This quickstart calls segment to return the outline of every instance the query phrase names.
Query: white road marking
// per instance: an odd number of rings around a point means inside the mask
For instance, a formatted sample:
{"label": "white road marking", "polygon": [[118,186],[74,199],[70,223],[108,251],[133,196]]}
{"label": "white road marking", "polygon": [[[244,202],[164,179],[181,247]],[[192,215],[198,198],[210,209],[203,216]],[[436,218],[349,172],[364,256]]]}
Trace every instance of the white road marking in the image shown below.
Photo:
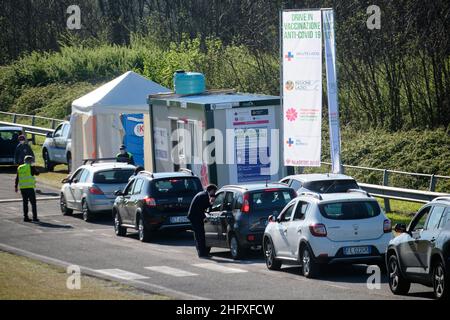
{"label": "white road marking", "polygon": [[135,280],[148,279],[149,277],[126,271],[127,270],[115,269],[98,269],[100,270],[95,270],[96,272],[117,278],[125,280]]}
{"label": "white road marking", "polygon": [[[138,280],[124,280],[126,284],[131,285],[137,286],[139,288],[145,288],[155,293],[173,297],[179,300],[194,300],[192,299],[201,300],[210,300],[207,298],[203,297],[168,288],[163,286],[151,283]],[[17,248],[1,243],[0,244],[0,250],[1,250],[38,260],[65,268],[74,264],[74,262],[69,262],[34,253],[21,249]],[[94,276],[98,276],[102,274],[90,268],[85,266],[79,265],[81,269],[83,274]]]}
{"label": "white road marking", "polygon": [[248,272],[248,271],[241,269],[229,267],[226,267],[218,264],[212,263],[205,263],[203,264],[193,264],[194,267],[196,267],[218,272],[227,274],[236,273],[244,273]]}
{"label": "white road marking", "polygon": [[168,266],[155,266],[151,267],[145,267],[145,269],[157,272],[176,277],[181,277],[198,276],[198,274],[193,273],[179,269],[170,267]]}

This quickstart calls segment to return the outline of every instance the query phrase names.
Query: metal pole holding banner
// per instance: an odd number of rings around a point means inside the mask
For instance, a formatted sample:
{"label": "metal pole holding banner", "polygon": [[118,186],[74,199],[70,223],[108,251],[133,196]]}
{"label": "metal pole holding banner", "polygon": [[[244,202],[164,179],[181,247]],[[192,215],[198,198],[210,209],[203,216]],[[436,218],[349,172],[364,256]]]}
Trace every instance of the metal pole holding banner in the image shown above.
{"label": "metal pole holding banner", "polygon": [[334,12],[331,8],[327,10],[322,10],[322,19],[324,39],[326,67],[327,89],[329,116],[330,151],[332,166],[332,173],[342,173],[341,154],[341,143],[339,117],[338,88],[338,83],[336,59],[335,32]]}

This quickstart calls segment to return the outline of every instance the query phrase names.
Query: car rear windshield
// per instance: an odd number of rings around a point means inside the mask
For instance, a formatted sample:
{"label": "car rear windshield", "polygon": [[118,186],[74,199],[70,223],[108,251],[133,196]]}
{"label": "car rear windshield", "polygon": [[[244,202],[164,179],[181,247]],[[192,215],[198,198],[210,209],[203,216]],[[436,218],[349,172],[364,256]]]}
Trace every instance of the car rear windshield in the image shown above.
{"label": "car rear windshield", "polygon": [[319,206],[320,211],[323,217],[334,220],[350,220],[365,219],[375,217],[380,214],[380,207],[376,201],[347,201],[345,202],[340,202],[321,204]]}
{"label": "car rear windshield", "polygon": [[171,178],[159,179],[155,181],[151,185],[151,194],[156,197],[179,196],[179,195],[183,196],[190,195],[194,196],[199,192],[203,190],[200,180],[198,178],[190,177],[177,177],[175,178]]}
{"label": "car rear windshield", "polygon": [[309,190],[319,193],[335,193],[346,192],[350,189],[358,189],[359,187],[355,180],[351,179],[346,180],[334,180],[316,181],[306,182],[303,186]]}
{"label": "car rear windshield", "polygon": [[0,131],[0,140],[1,142],[18,143],[18,138],[22,133],[21,131],[11,130],[3,130],[5,131]]}
{"label": "car rear windshield", "polygon": [[93,182],[99,184],[120,184],[127,183],[129,179],[129,177],[133,175],[134,174],[134,170],[130,169],[110,169],[112,170],[107,170],[98,172],[94,174]]}
{"label": "car rear windshield", "polygon": [[297,195],[291,190],[281,189],[279,190],[268,190],[253,192],[251,195],[251,201],[250,205],[252,210],[262,210],[283,208]]}

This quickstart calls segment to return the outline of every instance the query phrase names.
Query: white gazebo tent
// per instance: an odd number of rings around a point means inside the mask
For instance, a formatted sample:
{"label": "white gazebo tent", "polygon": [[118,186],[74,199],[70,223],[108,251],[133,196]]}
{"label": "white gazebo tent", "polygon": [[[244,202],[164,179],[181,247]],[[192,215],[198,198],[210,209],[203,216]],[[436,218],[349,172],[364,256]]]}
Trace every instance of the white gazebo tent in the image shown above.
{"label": "white gazebo tent", "polygon": [[72,168],[76,168],[81,165],[83,159],[110,158],[116,155],[121,144],[125,133],[120,120],[120,114],[144,114],[148,119],[149,107],[147,101],[147,97],[151,94],[170,92],[170,90],[131,71],[130,71],[117,78],[107,83],[77,100],[73,101],[72,106],[72,111],[70,120],[71,124],[71,141]]}

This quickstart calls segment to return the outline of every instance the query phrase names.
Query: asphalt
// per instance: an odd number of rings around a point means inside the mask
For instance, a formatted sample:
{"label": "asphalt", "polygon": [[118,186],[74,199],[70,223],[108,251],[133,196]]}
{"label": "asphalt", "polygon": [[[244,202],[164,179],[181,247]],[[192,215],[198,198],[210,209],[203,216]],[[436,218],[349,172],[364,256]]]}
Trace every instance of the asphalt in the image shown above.
{"label": "asphalt", "polygon": [[[432,289],[419,285],[413,285],[409,295],[400,297],[391,294],[385,276],[382,277],[381,288],[370,290],[367,286],[367,265],[327,267],[320,279],[307,279],[299,274],[300,268],[293,266],[287,266],[278,271],[268,271],[261,254],[257,252],[242,261],[234,261],[226,250],[212,249],[212,259],[199,259],[196,254],[192,234],[188,232],[176,233],[162,233],[155,236],[151,243],[142,243],[138,241],[136,233],[129,232],[126,237],[117,237],[114,233],[111,218],[107,215],[99,218],[93,223],[85,223],[80,215],[61,216],[58,200],[43,200],[38,203],[38,213],[41,223],[23,223],[20,202],[0,203],[0,249],[62,266],[79,265],[83,273],[125,283],[147,291],[163,294],[179,299],[209,299],[220,300],[277,299],[288,300],[311,299],[387,300],[394,299],[432,299]],[[13,190],[14,175],[9,172],[0,172],[0,199],[17,198]],[[38,186],[44,195],[58,195],[58,191],[45,186]]]}

